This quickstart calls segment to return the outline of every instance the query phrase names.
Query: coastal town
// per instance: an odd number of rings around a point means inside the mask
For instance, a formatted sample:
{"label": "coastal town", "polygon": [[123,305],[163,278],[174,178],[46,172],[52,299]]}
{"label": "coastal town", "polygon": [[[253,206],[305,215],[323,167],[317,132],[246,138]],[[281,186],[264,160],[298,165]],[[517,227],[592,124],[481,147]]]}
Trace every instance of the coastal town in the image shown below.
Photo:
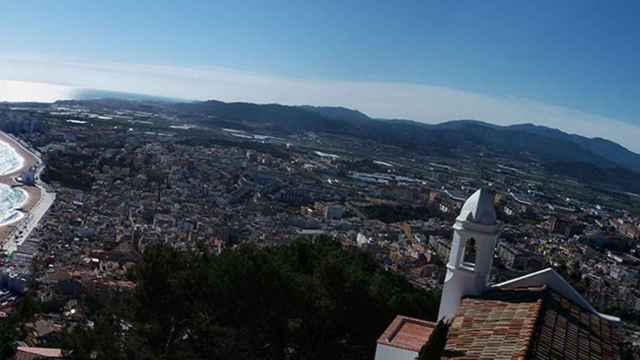
{"label": "coastal town", "polygon": [[45,346],[68,326],[83,326],[92,320],[78,300],[84,292],[129,291],[137,286],[128,275],[148,246],[169,244],[177,249],[205,249],[217,255],[246,242],[265,247],[324,236],[337,239],[346,247],[356,247],[365,251],[387,270],[404,275],[416,288],[441,289],[451,248],[452,225],[465,200],[478,188],[491,189],[501,231],[490,281],[496,283],[549,267],[556,269],[600,311],[620,317],[628,346],[640,347],[640,195],[593,188],[564,177],[545,177],[541,164],[488,154],[456,154],[452,157],[422,155],[379,143],[365,143],[334,135],[309,132],[301,135],[265,133],[233,128],[204,127],[166,112],[59,102],[49,105],[0,105],[0,128],[6,133],[0,140],[12,147],[25,160],[22,168],[2,176],[1,182],[22,188],[29,196],[19,209],[23,217],[1,227],[3,246],[0,316],[10,314],[28,293],[47,306],[27,327],[25,346]]}

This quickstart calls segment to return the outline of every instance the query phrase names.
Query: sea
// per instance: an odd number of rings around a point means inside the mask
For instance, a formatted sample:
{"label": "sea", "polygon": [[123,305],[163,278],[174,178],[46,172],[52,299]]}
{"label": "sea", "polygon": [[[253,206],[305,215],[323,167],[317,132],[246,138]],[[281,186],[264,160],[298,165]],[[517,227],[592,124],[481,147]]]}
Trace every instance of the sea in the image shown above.
{"label": "sea", "polygon": [[[27,199],[27,193],[23,190],[19,188],[13,188],[9,185],[4,184],[0,184],[0,225],[5,225],[19,220],[24,215],[18,210]],[[5,175],[13,172],[22,167],[24,160],[13,148],[4,142],[0,142],[0,175]]]}

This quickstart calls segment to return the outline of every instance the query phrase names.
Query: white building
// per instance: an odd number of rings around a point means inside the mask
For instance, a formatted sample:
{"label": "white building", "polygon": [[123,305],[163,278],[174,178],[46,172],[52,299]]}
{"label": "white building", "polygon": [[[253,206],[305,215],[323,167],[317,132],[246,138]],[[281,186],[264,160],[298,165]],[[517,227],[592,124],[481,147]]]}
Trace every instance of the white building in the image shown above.
{"label": "white building", "polygon": [[488,286],[488,279],[491,269],[498,232],[492,194],[485,190],[481,189],[472,194],[464,204],[458,217],[453,227],[454,233],[442,294],[438,318],[451,320],[454,318],[462,297],[471,295],[476,296],[484,292]]}

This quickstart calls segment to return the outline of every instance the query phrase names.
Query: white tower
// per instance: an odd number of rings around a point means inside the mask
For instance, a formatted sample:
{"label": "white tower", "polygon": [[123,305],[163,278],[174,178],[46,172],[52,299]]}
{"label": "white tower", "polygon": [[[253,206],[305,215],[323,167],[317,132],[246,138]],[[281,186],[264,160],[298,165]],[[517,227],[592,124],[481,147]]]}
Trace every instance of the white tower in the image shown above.
{"label": "white tower", "polygon": [[452,320],[455,316],[463,296],[478,295],[485,291],[488,286],[488,279],[492,265],[497,236],[496,216],[493,201],[493,194],[486,189],[479,189],[467,199],[453,227],[454,232],[449,259],[447,265],[447,272],[443,288],[438,317],[438,321],[444,318]]}

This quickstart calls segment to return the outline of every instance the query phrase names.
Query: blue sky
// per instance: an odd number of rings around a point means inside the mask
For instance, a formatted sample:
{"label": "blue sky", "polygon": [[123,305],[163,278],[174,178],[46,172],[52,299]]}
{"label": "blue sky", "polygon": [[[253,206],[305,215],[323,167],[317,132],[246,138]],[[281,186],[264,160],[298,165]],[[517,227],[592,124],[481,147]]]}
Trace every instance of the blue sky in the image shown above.
{"label": "blue sky", "polygon": [[[3,2],[0,17],[0,65],[0,79],[52,82],[83,87],[105,87],[113,90],[136,91],[198,99],[220,97],[224,100],[240,100],[244,85],[248,101],[317,104],[320,100],[332,101],[331,86],[342,87],[339,105],[359,106],[374,116],[409,117],[423,121],[441,121],[448,116],[473,116],[476,102],[462,104],[468,109],[457,113],[456,96],[469,95],[517,106],[509,111],[516,117],[518,105],[548,106],[558,112],[563,109],[591,123],[614,121],[640,127],[640,24],[640,2],[568,1],[253,1],[22,1]],[[544,118],[549,107],[521,119],[556,126],[566,130],[596,136],[602,127],[586,131],[569,119],[563,124],[561,117],[550,123]],[[400,100],[382,92],[364,102],[362,93],[354,93],[350,103],[349,92],[364,90],[414,92]],[[439,104],[421,96],[433,95],[424,89],[449,91],[446,103]],[[502,109],[496,112],[497,122],[523,122]],[[300,87],[255,93],[276,83],[282,87]],[[493,121],[491,111],[483,108],[481,120]],[[143,66],[147,75],[131,74]],[[424,109],[425,104],[452,109]],[[373,102],[389,101],[384,109]],[[216,88],[222,81],[228,88]],[[82,71],[69,70],[80,65]],[[416,102],[411,110],[409,100]],[[306,94],[306,98],[290,94]]]}

